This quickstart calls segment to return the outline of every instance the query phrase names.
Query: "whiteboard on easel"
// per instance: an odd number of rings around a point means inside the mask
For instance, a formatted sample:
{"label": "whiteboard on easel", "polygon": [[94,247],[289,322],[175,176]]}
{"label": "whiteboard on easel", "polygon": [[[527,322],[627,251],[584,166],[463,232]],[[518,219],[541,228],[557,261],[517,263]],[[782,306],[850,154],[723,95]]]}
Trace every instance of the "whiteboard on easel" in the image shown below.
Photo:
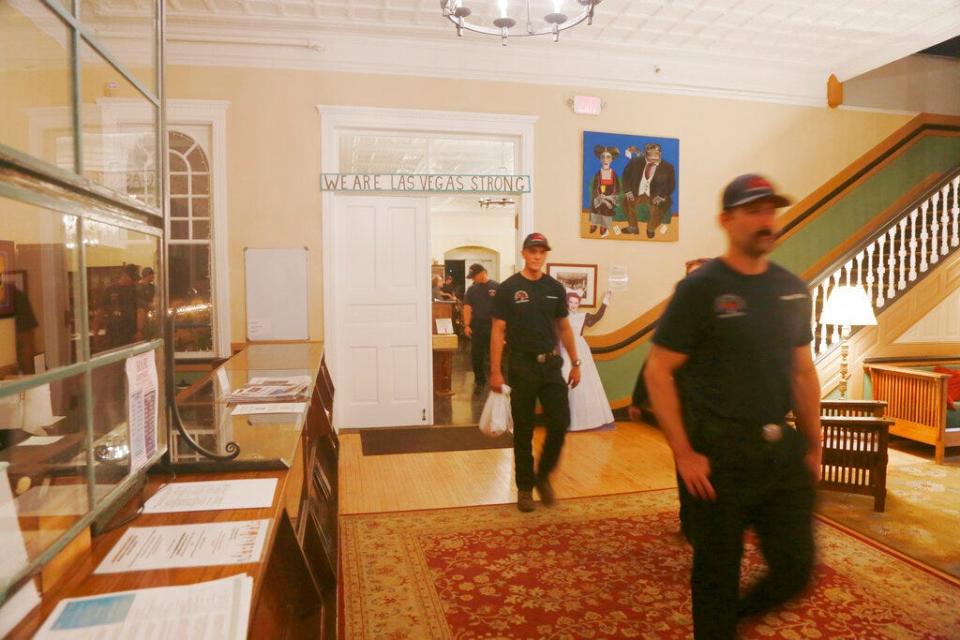
{"label": "whiteboard on easel", "polygon": [[309,340],[308,303],[308,249],[304,247],[281,249],[260,249],[248,247],[244,249],[247,333],[247,341],[274,340]]}

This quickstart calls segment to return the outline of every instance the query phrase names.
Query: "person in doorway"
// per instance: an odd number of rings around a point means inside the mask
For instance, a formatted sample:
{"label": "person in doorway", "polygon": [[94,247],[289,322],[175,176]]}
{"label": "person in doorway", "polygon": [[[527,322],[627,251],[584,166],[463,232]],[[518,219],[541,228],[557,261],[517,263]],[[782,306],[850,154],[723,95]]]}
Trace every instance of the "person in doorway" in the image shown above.
{"label": "person in doorway", "polygon": [[473,284],[465,293],[463,310],[464,334],[471,339],[471,361],[475,377],[474,394],[479,395],[485,387],[489,368],[490,341],[492,321],[491,313],[494,299],[499,283],[489,278],[487,271],[480,263],[474,263],[469,268],[467,278],[473,280]]}
{"label": "person in doorway", "polygon": [[[778,606],[802,592],[811,580],[814,555],[812,520],[814,489],[820,466],[819,384],[811,353],[811,301],[803,281],[767,259],[776,239],[776,209],[790,204],[764,177],[751,173],[736,178],[724,189],[719,221],[729,239],[726,252],[680,282],[657,327],[645,376],[655,414],[672,450],[680,477],[681,510],[694,552],[691,582],[695,639],[735,639],[738,618],[757,615]],[[744,530],[753,526],[770,570],[740,598],[739,585]],[[785,417],[792,408],[798,429],[787,426]]]}
{"label": "person in doorway", "polygon": [[443,290],[443,278],[439,275],[433,275],[431,280],[432,284],[432,300],[451,301],[456,298],[450,293],[448,293]]}
{"label": "person in doorway", "polygon": [[657,231],[664,235],[668,231],[672,216],[671,209],[673,204],[672,195],[676,187],[676,169],[672,164],[662,158],[662,147],[657,143],[647,143],[642,156],[636,147],[628,147],[628,157],[633,156],[624,169],[623,187],[626,193],[626,200],[624,207],[628,216],[629,225],[624,229],[625,233],[639,234],[638,221],[646,223],[646,238],[653,239]]}
{"label": "person in doorway", "polygon": [[[585,327],[591,327],[602,318],[609,303],[611,294],[607,292],[603,297],[601,307],[594,313],[579,311],[581,296],[577,291],[567,291],[566,298],[571,328],[574,334],[581,363],[581,383],[569,392],[570,416],[570,431],[577,431],[613,427],[614,417],[589,347],[582,334]],[[563,362],[562,375],[567,378],[572,367],[572,361],[566,349],[561,347]]]}
{"label": "person in doorway", "polygon": [[[512,388],[511,409],[514,426],[515,479],[518,492],[518,509],[526,513],[534,509],[532,492],[535,485],[544,505],[550,506],[555,503],[555,495],[549,477],[558,462],[570,420],[568,387],[575,388],[580,380],[580,362],[574,337],[569,321],[564,286],[542,270],[550,247],[544,234],[531,233],[524,240],[522,247],[523,269],[504,281],[498,289],[494,299],[490,362],[490,387],[493,392],[500,392],[504,383],[501,364],[505,340],[509,347],[507,373]],[[532,447],[535,405],[538,398],[543,408],[547,434],[535,473]],[[562,358],[556,349],[559,341],[572,358],[572,368],[566,381],[561,375]]]}
{"label": "person in doorway", "polygon": [[142,271],[137,287],[137,292],[139,303],[137,314],[137,333],[136,338],[140,340],[153,338],[159,336],[159,320],[157,316],[155,273],[153,267],[145,267]]}
{"label": "person in doorway", "polygon": [[[94,351],[100,351],[127,345],[135,342],[140,331],[138,324],[138,311],[142,306],[136,285],[140,279],[140,268],[134,264],[126,264],[122,267],[119,279],[105,288],[101,296],[93,323]],[[101,336],[101,330],[105,333]]]}

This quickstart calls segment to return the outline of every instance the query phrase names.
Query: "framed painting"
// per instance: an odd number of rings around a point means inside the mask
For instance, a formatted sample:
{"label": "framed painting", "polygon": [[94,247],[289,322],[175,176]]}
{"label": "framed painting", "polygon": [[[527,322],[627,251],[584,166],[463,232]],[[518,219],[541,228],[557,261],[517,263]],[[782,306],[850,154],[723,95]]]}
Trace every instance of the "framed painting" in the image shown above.
{"label": "framed painting", "polygon": [[634,241],[673,242],[679,240],[679,139],[672,138],[584,131],[583,136],[582,163],[582,194],[580,212],[580,234],[582,238]]}
{"label": "framed painting", "polygon": [[546,272],[561,283],[569,291],[577,292],[581,299],[580,307],[596,307],[596,299],[597,265],[585,264],[555,263],[548,263]]}
{"label": "framed painting", "polygon": [[15,285],[12,272],[15,270],[15,243],[11,241],[0,241],[0,317],[7,317],[13,315],[15,310],[14,304],[14,289]]}

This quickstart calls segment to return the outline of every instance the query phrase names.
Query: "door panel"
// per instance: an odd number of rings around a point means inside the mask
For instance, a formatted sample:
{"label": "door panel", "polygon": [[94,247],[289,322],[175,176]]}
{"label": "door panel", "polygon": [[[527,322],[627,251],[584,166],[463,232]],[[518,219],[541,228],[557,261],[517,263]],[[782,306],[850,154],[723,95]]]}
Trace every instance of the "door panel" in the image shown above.
{"label": "door panel", "polygon": [[425,198],[362,197],[339,196],[334,199],[335,230],[336,344],[339,353],[337,397],[340,427],[357,428],[429,424],[432,419],[431,351],[430,332],[428,231]]}

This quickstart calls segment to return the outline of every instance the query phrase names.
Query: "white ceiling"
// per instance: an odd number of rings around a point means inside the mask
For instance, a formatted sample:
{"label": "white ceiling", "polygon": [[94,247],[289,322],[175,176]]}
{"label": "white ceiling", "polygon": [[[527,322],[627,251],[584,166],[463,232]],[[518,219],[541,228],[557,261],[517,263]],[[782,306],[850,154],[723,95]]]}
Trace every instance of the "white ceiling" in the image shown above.
{"label": "white ceiling", "polygon": [[[451,23],[441,15],[439,0],[167,0],[168,63],[283,67],[456,77],[726,95],[793,102],[823,104],[826,79],[833,72],[843,81],[960,34],[960,0],[602,0],[592,26],[583,24],[563,33],[555,45],[548,37],[511,39],[504,48],[496,37],[469,33],[458,39]],[[146,13],[145,0],[83,0],[94,11],[97,33],[118,48],[134,46],[133,28]],[[461,0],[474,11],[471,18],[489,27],[497,11],[497,0]],[[555,0],[531,0],[534,26],[542,26],[542,16],[552,11]],[[561,11],[572,16],[580,10],[577,0],[561,0]],[[510,15],[521,19],[519,9]]]}

